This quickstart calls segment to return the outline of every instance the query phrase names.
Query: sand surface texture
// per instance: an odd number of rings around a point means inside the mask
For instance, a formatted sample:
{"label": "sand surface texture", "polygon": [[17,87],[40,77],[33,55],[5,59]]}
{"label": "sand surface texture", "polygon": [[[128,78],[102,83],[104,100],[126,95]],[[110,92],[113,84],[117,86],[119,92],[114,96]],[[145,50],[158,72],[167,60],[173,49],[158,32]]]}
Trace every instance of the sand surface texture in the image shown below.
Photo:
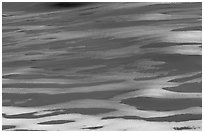
{"label": "sand surface texture", "polygon": [[77,3],[3,3],[3,27],[2,31],[3,40],[2,49],[3,55],[2,59],[3,71],[2,99],[3,109],[3,130],[15,130],[19,131],[38,130],[103,130],[107,131],[118,130],[201,130],[202,110],[202,86],[202,73],[201,68],[202,48],[202,26],[201,3]]}

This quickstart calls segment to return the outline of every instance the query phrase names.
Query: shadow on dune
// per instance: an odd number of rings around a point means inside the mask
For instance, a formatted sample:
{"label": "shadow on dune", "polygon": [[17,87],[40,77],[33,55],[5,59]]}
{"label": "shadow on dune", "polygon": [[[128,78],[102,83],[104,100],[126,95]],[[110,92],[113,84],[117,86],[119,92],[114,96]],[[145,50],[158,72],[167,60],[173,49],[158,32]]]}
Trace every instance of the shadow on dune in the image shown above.
{"label": "shadow on dune", "polygon": [[89,2],[58,2],[54,3],[56,2],[50,4],[50,5],[55,8],[75,8],[84,6],[92,4]]}
{"label": "shadow on dune", "polygon": [[18,11],[29,12],[43,12],[59,10],[64,9],[76,8],[86,6],[92,3],[84,2],[48,2],[50,3],[46,2],[3,2],[2,5],[3,12],[11,11],[12,12]]}
{"label": "shadow on dune", "polygon": [[178,115],[169,116],[161,117],[156,117],[144,118],[137,116],[121,116],[115,117],[113,116],[109,117],[105,117],[101,119],[115,119],[119,118],[123,119],[127,119],[134,120],[132,119],[143,120],[155,122],[178,122],[185,121],[196,120],[200,120],[202,119],[202,115],[200,114],[180,114]]}
{"label": "shadow on dune", "polygon": [[192,107],[202,107],[202,99],[198,98],[187,98],[175,99],[171,99],[165,98],[167,99],[162,98],[144,97],[137,97],[135,98],[130,98],[122,100],[121,104],[122,103],[129,105],[134,106],[138,109],[143,110],[150,110],[161,111],[165,111],[178,110],[187,108]]}

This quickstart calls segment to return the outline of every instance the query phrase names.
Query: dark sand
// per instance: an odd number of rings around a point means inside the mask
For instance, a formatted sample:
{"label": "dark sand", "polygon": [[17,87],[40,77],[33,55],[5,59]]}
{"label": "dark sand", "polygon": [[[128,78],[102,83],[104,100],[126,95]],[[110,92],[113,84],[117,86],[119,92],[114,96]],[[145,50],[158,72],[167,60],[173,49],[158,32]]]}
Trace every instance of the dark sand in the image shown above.
{"label": "dark sand", "polygon": [[[130,130],[138,130],[137,125],[137,119],[143,120],[145,126],[142,126],[140,130],[162,130],[158,125],[162,125],[163,129],[180,130],[201,130],[201,118],[202,114],[196,114],[199,110],[192,108],[188,113],[188,108],[193,107],[202,107],[202,98],[182,98],[177,99],[159,98],[155,98],[150,95],[141,97],[132,98],[131,91],[135,94],[137,89],[146,89],[151,83],[158,86],[167,84],[166,90],[172,91],[175,93],[186,92],[181,95],[188,95],[195,92],[200,96],[201,92],[201,83],[194,83],[188,84],[183,82],[197,79],[201,79],[202,67],[201,44],[202,12],[202,4],[201,3],[72,3],[15,3],[11,3],[3,2],[2,31],[2,60],[3,72],[2,95],[3,115],[4,119],[11,121],[11,124],[2,122],[3,129],[24,131],[37,130],[54,130],[49,128],[53,125],[58,130],[70,130],[69,123],[70,119],[61,119],[60,114],[67,114],[71,115],[75,113],[79,115],[81,119],[71,119],[71,124],[76,125],[76,130]],[[68,108],[58,108],[58,105],[77,100],[82,103],[84,99],[89,99],[94,103],[104,104],[100,109],[92,105],[86,108],[75,108],[76,106]],[[129,110],[134,112],[135,107],[145,115],[149,116],[152,111],[161,111],[164,116],[142,118],[141,116],[131,116],[127,113],[120,116],[114,114],[120,113],[120,108]],[[91,87],[92,90],[95,87],[107,87],[111,88],[89,92],[78,92],[79,87]],[[181,85],[177,87],[167,88],[170,82],[179,82]],[[135,127],[130,127],[127,119],[135,120]],[[13,124],[12,119],[17,121],[23,119],[29,119],[29,122],[21,122]],[[109,123],[108,119],[120,118],[120,120]],[[158,81],[159,78],[173,79],[169,81]],[[44,89],[43,93],[39,92],[33,92],[39,88]],[[168,115],[170,111],[174,111],[179,112],[173,115]],[[99,114],[103,114],[103,119],[98,119]],[[64,93],[70,89],[72,89],[72,93]],[[174,79],[168,76],[183,77]],[[26,90],[26,92],[17,92],[21,89]],[[114,97],[118,97],[118,101],[113,101]],[[127,92],[130,97],[123,97]],[[81,120],[85,121],[84,125],[81,125]],[[112,116],[106,116],[110,111]],[[201,73],[197,75],[190,75],[194,73]],[[184,114],[181,109],[186,109]],[[117,105],[109,105],[116,102]],[[54,87],[55,91],[50,92]],[[170,95],[167,91],[165,95]],[[52,115],[58,119],[53,119]],[[70,83],[71,79],[75,82]],[[165,125],[166,121],[170,124]],[[36,112],[36,107],[39,111]],[[176,123],[182,121],[182,123]]]}
{"label": "dark sand", "polygon": [[180,85],[181,86],[173,87],[164,88],[162,89],[175,92],[179,92],[194,93],[201,93],[202,91],[202,83],[201,82],[199,83],[188,83]]}
{"label": "dark sand", "polygon": [[95,127],[91,127],[81,128],[84,129],[99,129],[104,127],[102,126],[97,126]]}
{"label": "dark sand", "polygon": [[92,3],[81,2],[77,3],[79,2],[67,2],[69,3],[65,2],[63,3],[55,2],[39,2],[41,3],[37,2],[19,2],[21,3],[17,2],[13,2],[9,3],[7,2],[3,2],[3,10],[6,11],[13,11],[15,9],[17,11],[23,11],[29,13],[36,13],[40,12],[39,13],[51,11],[55,11],[69,8],[75,8],[88,5]]}
{"label": "dark sand", "polygon": [[194,127],[188,127],[184,126],[186,127],[174,127],[175,130],[186,130],[197,129]]}
{"label": "dark sand", "polygon": [[[2,94],[3,99],[9,99],[12,101],[8,103],[3,103],[3,106],[13,106],[26,107],[41,106],[55,104],[72,101],[74,100],[85,99],[108,99],[120,94],[122,94],[126,92],[130,92],[130,90],[120,90],[118,91],[99,91],[95,92],[79,93],[75,93],[55,94],[53,95],[49,94],[37,93],[21,94],[3,93],[3,96]],[[28,100],[26,99],[32,99],[24,103],[16,104],[15,103],[15,102],[24,100]]]}
{"label": "dark sand", "polygon": [[184,82],[192,80],[197,78],[201,78],[202,76],[202,74],[200,73],[192,76],[181,78],[171,80],[168,82]]}
{"label": "dark sand", "polygon": [[16,127],[17,126],[11,125],[2,125],[2,130],[11,129]]}
{"label": "dark sand", "polygon": [[192,107],[201,107],[202,105],[202,99],[198,98],[193,98],[185,99],[187,98],[179,99],[158,98],[148,97],[138,97],[134,98],[131,98],[122,100],[121,103],[123,103],[129,105],[134,106],[138,109],[143,110],[148,110],[163,111],[178,110],[187,108]]}
{"label": "dark sand", "polygon": [[47,131],[45,130],[34,130],[22,129],[16,129],[12,131]]}
{"label": "dark sand", "polygon": [[166,70],[170,71],[168,75],[170,76],[171,75],[183,74],[187,73],[196,72],[199,70],[201,70],[202,64],[201,60],[202,58],[201,56],[197,55],[189,55],[171,54],[152,54],[151,58],[156,61],[162,61],[167,62],[163,65],[161,65],[161,69],[159,70],[168,71]]}
{"label": "dark sand", "polygon": [[176,122],[187,121],[196,120],[200,120],[202,119],[202,115],[198,114],[178,114],[180,115],[175,115],[163,117],[156,117],[144,118],[137,116],[121,116],[115,117],[113,116],[109,117],[105,117],[101,119],[118,119],[116,118],[125,119],[133,119],[142,120],[156,122]]}
{"label": "dark sand", "polygon": [[76,122],[72,120],[54,120],[52,121],[48,121],[39,123],[37,124],[46,125],[59,124],[63,124],[67,123]]}

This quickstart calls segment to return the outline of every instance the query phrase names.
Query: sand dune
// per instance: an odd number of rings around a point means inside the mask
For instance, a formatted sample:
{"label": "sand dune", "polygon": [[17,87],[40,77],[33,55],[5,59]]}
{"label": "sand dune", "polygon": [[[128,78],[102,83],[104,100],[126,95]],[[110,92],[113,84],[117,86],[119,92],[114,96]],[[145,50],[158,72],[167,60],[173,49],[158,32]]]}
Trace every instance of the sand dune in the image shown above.
{"label": "sand dune", "polygon": [[2,29],[2,67],[2,83],[2,118],[2,129],[10,131],[55,130],[101,130],[105,131],[158,130],[202,130],[202,68],[202,36],[202,24],[201,3],[34,3],[7,3],[3,2]]}

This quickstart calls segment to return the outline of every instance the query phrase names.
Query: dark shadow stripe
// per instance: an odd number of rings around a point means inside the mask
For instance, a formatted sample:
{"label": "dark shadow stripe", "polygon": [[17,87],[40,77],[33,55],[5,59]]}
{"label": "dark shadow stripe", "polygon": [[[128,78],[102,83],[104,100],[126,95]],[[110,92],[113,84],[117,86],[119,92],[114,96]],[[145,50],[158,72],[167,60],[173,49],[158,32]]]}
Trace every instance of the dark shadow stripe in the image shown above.
{"label": "dark shadow stripe", "polygon": [[103,126],[94,126],[96,127],[91,127],[81,128],[84,129],[93,129],[91,130],[103,128]]}
{"label": "dark shadow stripe", "polygon": [[37,130],[25,129],[16,129],[13,131],[47,131],[45,130]]}
{"label": "dark shadow stripe", "polygon": [[2,125],[2,130],[11,129],[16,127],[17,126],[11,125]]}
{"label": "dark shadow stripe", "polygon": [[172,129],[177,130],[187,130],[196,129],[196,127],[193,127],[186,126],[182,127],[175,127]]}
{"label": "dark shadow stripe", "polygon": [[135,106],[137,109],[142,110],[150,110],[161,111],[165,111],[178,110],[187,108],[192,107],[202,107],[202,99],[200,98],[192,98],[174,99],[162,98],[144,97],[138,97],[134,98],[130,98],[122,100],[121,103],[123,103],[128,105]]}
{"label": "dark shadow stripe", "polygon": [[[198,55],[190,55],[172,54],[162,54],[159,53],[155,54],[150,54],[152,55],[149,58],[155,61],[162,61],[166,63],[158,66],[160,66],[160,69],[156,71],[169,71],[168,76],[174,75],[173,76],[180,74],[184,74],[194,72],[198,72],[202,70],[202,56]],[[146,56],[149,56],[150,56],[150,55],[146,54]],[[192,63],[189,63],[190,62]]]}
{"label": "dark shadow stripe", "polygon": [[175,92],[179,92],[192,93],[201,93],[202,91],[202,83],[201,82],[199,83],[188,83],[180,85],[175,87],[170,87],[164,88],[162,89]]}
{"label": "dark shadow stripe", "polygon": [[74,8],[86,6],[91,4],[95,4],[91,2],[53,2],[48,4],[51,4],[49,5],[55,8],[59,8],[59,9],[63,8],[67,9],[65,8]]}
{"label": "dark shadow stripe", "polygon": [[185,121],[196,120],[202,120],[202,114],[180,114],[178,115],[169,116],[163,117],[158,117],[150,118],[146,118],[147,121],[155,121],[164,122],[162,121],[175,122]]}
{"label": "dark shadow stripe", "polygon": [[2,7],[3,11],[13,12],[22,11],[20,12],[34,13],[38,13],[49,12],[56,11],[64,9],[73,9],[82,7],[87,6],[95,3],[85,2],[3,2]]}
{"label": "dark shadow stripe", "polygon": [[180,115],[175,115],[162,117],[158,117],[144,118],[137,116],[123,116],[113,117],[115,116],[108,117],[104,117],[101,119],[115,119],[119,118],[124,119],[133,119],[142,120],[156,122],[179,122],[183,121],[198,120],[202,120],[202,114],[178,114]]}
{"label": "dark shadow stripe", "polygon": [[63,124],[67,123],[76,122],[73,120],[52,120],[54,121],[49,121],[37,123],[37,124],[46,125],[59,124]]}

